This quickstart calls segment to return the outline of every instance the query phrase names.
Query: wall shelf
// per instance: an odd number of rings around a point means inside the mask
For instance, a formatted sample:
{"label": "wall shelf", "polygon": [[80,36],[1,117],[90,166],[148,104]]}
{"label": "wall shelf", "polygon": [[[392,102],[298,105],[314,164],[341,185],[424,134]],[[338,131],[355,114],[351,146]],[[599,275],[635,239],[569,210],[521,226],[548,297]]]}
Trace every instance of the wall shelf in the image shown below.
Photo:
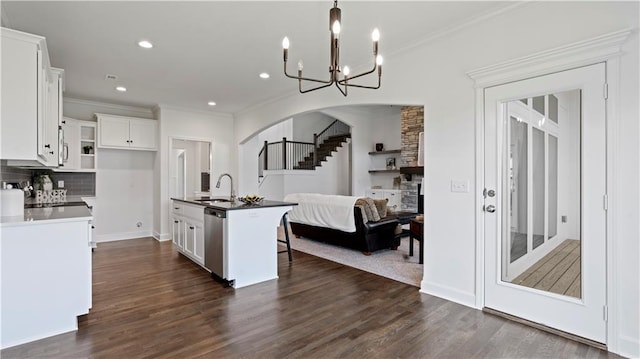
{"label": "wall shelf", "polygon": [[399,169],[388,169],[390,170],[384,169],[381,169],[377,170],[370,170],[367,172],[372,173],[391,173],[396,172],[396,173],[400,171]]}
{"label": "wall shelf", "polygon": [[368,152],[369,155],[374,155],[391,154],[400,154],[402,150],[398,149],[393,149],[395,150],[390,150],[376,151]]}

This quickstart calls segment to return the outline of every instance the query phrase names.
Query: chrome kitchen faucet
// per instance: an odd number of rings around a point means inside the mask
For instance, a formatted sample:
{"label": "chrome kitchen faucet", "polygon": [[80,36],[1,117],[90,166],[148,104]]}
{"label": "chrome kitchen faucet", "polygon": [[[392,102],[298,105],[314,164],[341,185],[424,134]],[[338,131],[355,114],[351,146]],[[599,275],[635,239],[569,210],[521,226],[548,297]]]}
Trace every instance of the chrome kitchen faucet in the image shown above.
{"label": "chrome kitchen faucet", "polygon": [[231,202],[235,202],[236,196],[235,191],[234,193],[233,179],[231,175],[227,173],[224,173],[219,176],[219,177],[216,184],[216,188],[220,188],[221,181],[222,177],[227,176],[229,177],[230,181],[231,190],[230,193],[230,200]]}

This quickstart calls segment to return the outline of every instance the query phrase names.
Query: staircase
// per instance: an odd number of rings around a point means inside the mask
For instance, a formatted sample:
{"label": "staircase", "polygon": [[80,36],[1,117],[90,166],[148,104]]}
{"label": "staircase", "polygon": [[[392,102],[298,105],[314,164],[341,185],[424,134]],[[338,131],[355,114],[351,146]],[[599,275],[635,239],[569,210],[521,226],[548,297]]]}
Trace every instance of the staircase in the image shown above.
{"label": "staircase", "polygon": [[[317,166],[321,166],[323,162],[327,160],[327,158],[332,156],[332,152],[336,151],[340,147],[351,137],[349,132],[346,134],[338,135],[327,137],[322,143],[318,145],[317,150],[309,153],[303,160],[298,162],[299,163],[292,168],[298,170],[313,170]],[[314,156],[316,160],[314,167]]]}

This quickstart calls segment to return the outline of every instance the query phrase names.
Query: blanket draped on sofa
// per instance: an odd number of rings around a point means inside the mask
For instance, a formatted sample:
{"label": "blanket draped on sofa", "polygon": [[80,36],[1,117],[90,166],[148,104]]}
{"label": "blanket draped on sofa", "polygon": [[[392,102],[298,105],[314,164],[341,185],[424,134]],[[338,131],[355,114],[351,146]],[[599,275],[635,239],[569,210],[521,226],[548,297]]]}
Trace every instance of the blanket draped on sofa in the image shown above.
{"label": "blanket draped on sofa", "polygon": [[332,228],[341,231],[351,233],[356,231],[355,219],[353,214],[355,202],[360,197],[335,195],[327,195],[312,193],[296,193],[285,196],[284,201],[289,202],[298,203],[289,214],[289,222],[303,223],[314,226]]}

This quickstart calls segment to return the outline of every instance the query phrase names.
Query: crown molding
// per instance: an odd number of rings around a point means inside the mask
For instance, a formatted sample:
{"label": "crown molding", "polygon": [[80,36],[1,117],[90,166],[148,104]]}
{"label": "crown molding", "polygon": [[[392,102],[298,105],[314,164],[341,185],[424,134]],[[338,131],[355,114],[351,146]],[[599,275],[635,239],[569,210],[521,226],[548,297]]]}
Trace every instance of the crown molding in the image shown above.
{"label": "crown molding", "polygon": [[81,105],[99,107],[110,109],[120,110],[130,112],[136,113],[145,116],[153,116],[154,114],[151,108],[140,107],[107,103],[96,101],[79,99],[67,97],[64,97],[63,102]]}
{"label": "crown molding", "polygon": [[435,31],[414,42],[402,47],[388,53],[387,56],[400,54],[425,45],[429,43],[449,35],[460,31],[491,19],[502,14],[515,10],[517,8],[535,1],[536,0],[524,0],[522,1],[515,1],[508,5],[495,9],[489,10],[456,22],[451,25]]}
{"label": "crown molding", "polygon": [[603,61],[622,55],[622,46],[628,39],[634,31],[633,29],[624,29],[617,31],[536,53],[526,56],[477,69],[467,72],[467,76],[474,80],[476,88],[483,88],[564,70],[584,66]]}

